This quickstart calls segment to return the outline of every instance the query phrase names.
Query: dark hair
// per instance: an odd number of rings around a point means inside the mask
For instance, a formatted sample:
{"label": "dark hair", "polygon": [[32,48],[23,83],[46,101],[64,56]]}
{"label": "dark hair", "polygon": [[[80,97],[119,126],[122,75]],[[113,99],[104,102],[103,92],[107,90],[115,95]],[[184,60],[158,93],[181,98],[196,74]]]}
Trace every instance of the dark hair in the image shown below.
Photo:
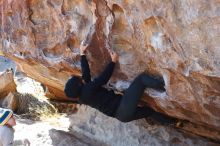
{"label": "dark hair", "polygon": [[67,82],[65,86],[64,93],[65,91],[66,96],[70,98],[74,98],[79,97],[81,90],[82,86],[81,82],[81,78],[79,77],[74,76],[70,78]]}

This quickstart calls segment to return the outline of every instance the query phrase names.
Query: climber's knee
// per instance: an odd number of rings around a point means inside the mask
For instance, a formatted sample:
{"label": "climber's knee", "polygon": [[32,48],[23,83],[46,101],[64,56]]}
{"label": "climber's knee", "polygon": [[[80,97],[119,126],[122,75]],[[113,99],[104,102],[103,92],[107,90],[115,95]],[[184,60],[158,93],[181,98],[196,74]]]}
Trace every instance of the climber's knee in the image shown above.
{"label": "climber's knee", "polygon": [[148,77],[148,75],[144,73],[142,73],[140,74],[136,77],[134,81],[139,82],[143,82],[143,79],[147,77]]}
{"label": "climber's knee", "polygon": [[142,73],[138,75],[135,80],[138,82],[139,82],[145,85],[146,86],[148,86],[148,84],[152,84],[150,83],[154,81],[154,79],[145,73]]}
{"label": "climber's knee", "polygon": [[147,74],[143,72],[144,73],[139,74],[137,78],[149,77],[148,76]]}

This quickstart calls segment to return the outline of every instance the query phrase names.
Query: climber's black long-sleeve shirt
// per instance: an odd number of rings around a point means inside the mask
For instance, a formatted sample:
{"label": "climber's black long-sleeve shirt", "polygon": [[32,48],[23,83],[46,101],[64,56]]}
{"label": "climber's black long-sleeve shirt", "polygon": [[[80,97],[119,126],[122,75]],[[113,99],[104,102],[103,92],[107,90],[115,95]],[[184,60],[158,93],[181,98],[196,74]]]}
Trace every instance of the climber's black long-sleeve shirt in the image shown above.
{"label": "climber's black long-sleeve shirt", "polygon": [[91,82],[91,77],[90,72],[89,65],[85,55],[82,55],[81,58],[81,63],[82,77],[85,82],[85,83],[82,88],[81,95],[79,99],[79,101],[80,103],[88,105],[100,111],[109,116],[114,117],[117,109],[120,103],[121,99],[121,95],[119,94],[115,94],[113,90],[108,90],[105,88],[101,86],[105,85],[108,82],[113,72],[115,65],[115,63],[114,62],[110,62],[106,67],[104,71],[96,78],[92,81]]}

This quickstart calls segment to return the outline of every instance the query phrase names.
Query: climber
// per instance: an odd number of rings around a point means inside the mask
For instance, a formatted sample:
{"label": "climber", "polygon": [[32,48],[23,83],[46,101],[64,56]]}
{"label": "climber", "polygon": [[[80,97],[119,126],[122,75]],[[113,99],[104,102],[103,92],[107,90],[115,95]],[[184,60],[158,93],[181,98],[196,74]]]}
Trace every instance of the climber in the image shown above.
{"label": "climber", "polygon": [[164,82],[157,79],[151,77],[144,73],[143,73],[136,77],[129,87],[125,92],[124,95],[119,94],[115,94],[113,90],[108,90],[103,87],[109,80],[113,72],[115,65],[119,58],[115,52],[110,53],[111,58],[111,62],[107,65],[103,72],[96,78],[92,81],[91,78],[90,71],[86,56],[87,45],[81,44],[80,49],[81,60],[82,78],[77,76],[72,76],[67,82],[65,86],[64,93],[65,91],[66,96],[72,99],[77,99],[80,104],[88,105],[102,112],[108,116],[116,118],[123,122],[127,122],[138,119],[149,117],[149,116],[162,123],[163,124],[173,124],[176,122],[174,119],[155,111],[149,107],[146,106],[142,107],[138,106],[138,102],[143,94],[145,88],[152,88],[164,92],[165,90],[164,86]]}

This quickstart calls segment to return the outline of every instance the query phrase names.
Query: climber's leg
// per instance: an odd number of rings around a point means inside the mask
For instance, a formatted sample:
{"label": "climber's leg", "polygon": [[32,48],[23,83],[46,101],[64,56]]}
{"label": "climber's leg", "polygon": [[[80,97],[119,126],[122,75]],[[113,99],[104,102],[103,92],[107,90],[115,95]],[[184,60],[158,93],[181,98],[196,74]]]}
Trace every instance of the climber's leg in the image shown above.
{"label": "climber's leg", "polygon": [[116,118],[124,122],[128,122],[132,120],[136,112],[138,103],[143,94],[144,90],[146,87],[158,89],[163,90],[165,90],[163,86],[164,86],[164,83],[161,81],[153,78],[143,73],[136,77],[135,79],[126,91],[117,110],[116,114]]}
{"label": "climber's leg", "polygon": [[149,116],[151,118],[157,121],[161,124],[166,125],[174,125],[179,121],[177,119],[166,115],[155,111],[154,113]]}
{"label": "climber's leg", "polygon": [[132,119],[133,120],[135,120],[145,118],[150,116],[156,112],[151,108],[146,106],[143,107],[138,107],[137,106],[136,111]]}
{"label": "climber's leg", "polygon": [[149,117],[155,120],[161,124],[164,125],[170,125],[179,126],[175,124],[182,124],[177,122],[180,122],[176,119],[172,117],[167,116],[167,115],[154,111],[152,108],[148,107],[137,107],[137,109],[135,115],[134,115],[132,120],[136,120],[138,119],[145,118]]}

